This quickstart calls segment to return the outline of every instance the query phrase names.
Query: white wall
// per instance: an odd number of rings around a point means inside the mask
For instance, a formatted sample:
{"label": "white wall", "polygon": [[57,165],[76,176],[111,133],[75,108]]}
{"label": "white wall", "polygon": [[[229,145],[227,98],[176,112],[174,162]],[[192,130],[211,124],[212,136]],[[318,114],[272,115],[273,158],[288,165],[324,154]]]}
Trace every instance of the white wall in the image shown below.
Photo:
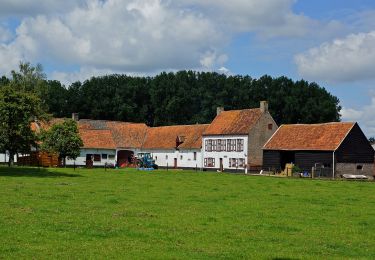
{"label": "white wall", "polygon": [[[2,153],[0,153],[0,163],[7,163],[9,161],[9,157],[8,154]],[[17,162],[17,156],[14,156],[14,162]]]}
{"label": "white wall", "polygon": [[[145,153],[150,153],[158,166],[165,167],[174,168],[174,161],[177,157],[177,168],[193,168],[197,167],[200,169],[202,165],[201,156],[201,152],[199,149],[181,150],[166,150],[168,149],[162,150],[151,149],[145,150],[145,149],[141,151]],[[194,160],[194,151],[196,154],[196,160]]]}
{"label": "white wall", "polygon": [[[215,160],[215,166],[213,167],[208,167],[202,166],[207,169],[211,168],[218,169],[220,168],[220,158],[224,159],[223,160],[223,168],[226,169],[231,169],[235,171],[236,167],[230,167],[229,162],[230,158],[243,159],[245,160],[245,164],[247,163],[248,151],[247,153],[248,145],[248,136],[243,135],[233,136],[235,135],[226,136],[228,135],[222,136],[218,136],[214,135],[216,136],[203,136],[202,144],[203,158],[203,165],[204,163],[204,158],[214,158]],[[208,139],[216,140],[221,139],[226,139],[224,140],[232,139],[230,140],[237,139],[242,139],[244,140],[243,151],[241,152],[235,152],[219,151],[221,152],[214,151],[210,152],[206,151],[206,147],[205,146]]]}
{"label": "white wall", "polygon": [[[67,159],[66,161],[66,165],[74,166],[74,161],[76,166],[85,166],[86,164],[86,155],[89,154],[99,154],[102,156],[102,154],[107,154],[107,159],[102,159],[101,157],[101,161],[99,162],[94,161],[93,164],[94,168],[96,166],[103,166],[106,164],[104,163],[116,165],[115,164],[116,160],[116,150],[106,149],[81,149],[81,151],[80,156],[75,159],[77,160],[71,160]],[[114,159],[109,159],[110,155],[112,155]]]}

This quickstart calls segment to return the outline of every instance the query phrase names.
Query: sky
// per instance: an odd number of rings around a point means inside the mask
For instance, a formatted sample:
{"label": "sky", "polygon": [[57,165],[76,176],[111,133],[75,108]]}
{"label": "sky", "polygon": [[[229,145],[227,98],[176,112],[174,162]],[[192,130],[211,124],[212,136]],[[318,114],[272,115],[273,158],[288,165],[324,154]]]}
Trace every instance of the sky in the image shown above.
{"label": "sky", "polygon": [[203,71],[214,71],[231,75],[249,75],[254,78],[267,74],[274,77],[285,76],[295,80],[304,79],[318,84],[340,99],[342,121],[357,121],[367,136],[375,136],[375,0],[369,0],[178,0],[0,0],[0,75],[9,75],[10,71],[17,69],[20,61],[42,64],[48,78],[59,80],[67,86],[77,80],[83,81],[93,76],[117,73],[132,75],[154,75],[162,71],[175,71],[189,69]]}

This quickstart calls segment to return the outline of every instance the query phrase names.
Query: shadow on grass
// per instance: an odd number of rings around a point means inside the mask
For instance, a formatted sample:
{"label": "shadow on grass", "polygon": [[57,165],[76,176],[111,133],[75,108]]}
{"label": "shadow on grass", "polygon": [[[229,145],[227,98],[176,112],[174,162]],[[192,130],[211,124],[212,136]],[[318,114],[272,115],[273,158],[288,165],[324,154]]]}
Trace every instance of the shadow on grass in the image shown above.
{"label": "shadow on grass", "polygon": [[16,177],[37,177],[42,178],[47,177],[51,178],[58,177],[82,177],[81,175],[77,174],[66,173],[60,172],[56,172],[49,170],[45,168],[20,167],[0,167],[0,178],[1,176]]}

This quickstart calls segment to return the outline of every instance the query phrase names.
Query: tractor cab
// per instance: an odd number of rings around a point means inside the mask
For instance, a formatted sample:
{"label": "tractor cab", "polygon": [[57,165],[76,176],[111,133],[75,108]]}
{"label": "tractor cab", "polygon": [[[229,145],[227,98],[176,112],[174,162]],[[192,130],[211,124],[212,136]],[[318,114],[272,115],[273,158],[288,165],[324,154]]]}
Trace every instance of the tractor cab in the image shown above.
{"label": "tractor cab", "polygon": [[155,164],[155,160],[152,158],[151,153],[138,153],[137,156],[137,166],[138,168],[149,169],[156,169],[159,167]]}

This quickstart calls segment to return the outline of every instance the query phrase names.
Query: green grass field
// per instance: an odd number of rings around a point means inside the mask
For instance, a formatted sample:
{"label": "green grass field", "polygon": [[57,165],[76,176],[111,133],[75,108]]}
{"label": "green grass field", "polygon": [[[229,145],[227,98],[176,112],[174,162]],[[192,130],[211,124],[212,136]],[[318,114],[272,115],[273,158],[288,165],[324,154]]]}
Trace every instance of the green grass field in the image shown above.
{"label": "green grass field", "polygon": [[58,169],[12,168],[0,167],[0,258],[98,258],[157,259],[230,258],[375,258],[375,182],[328,181],[249,176],[181,171],[168,171],[141,172],[134,170],[116,170]]}

